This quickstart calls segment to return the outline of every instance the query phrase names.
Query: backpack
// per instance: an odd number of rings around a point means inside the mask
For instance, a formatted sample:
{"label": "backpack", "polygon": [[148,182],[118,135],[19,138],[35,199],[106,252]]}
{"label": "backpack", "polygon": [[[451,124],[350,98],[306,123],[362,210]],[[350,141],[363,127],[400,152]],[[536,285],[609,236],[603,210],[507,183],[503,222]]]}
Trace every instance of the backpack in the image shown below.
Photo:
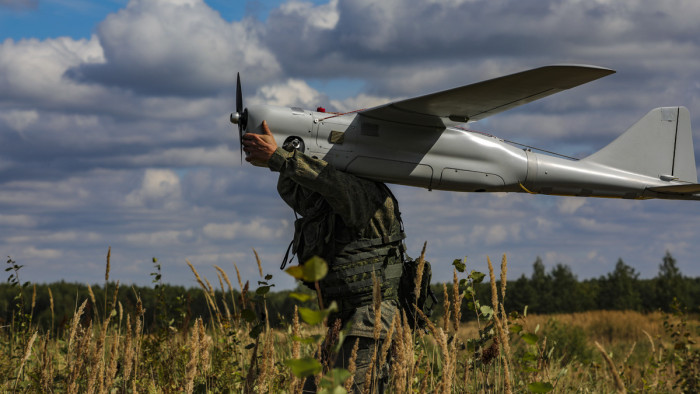
{"label": "backpack", "polygon": [[[416,281],[418,274],[419,261],[410,258],[406,258],[403,264],[403,270],[399,284],[399,302],[407,318],[408,322],[412,329],[418,328],[425,329],[428,322],[417,313],[415,307],[421,310],[426,317],[431,317],[433,311],[433,307],[437,304],[437,300],[430,286],[432,274],[430,262],[424,261],[423,273],[419,287],[416,289]],[[428,299],[430,299],[431,303],[427,303]],[[415,293],[418,289],[418,294]]]}

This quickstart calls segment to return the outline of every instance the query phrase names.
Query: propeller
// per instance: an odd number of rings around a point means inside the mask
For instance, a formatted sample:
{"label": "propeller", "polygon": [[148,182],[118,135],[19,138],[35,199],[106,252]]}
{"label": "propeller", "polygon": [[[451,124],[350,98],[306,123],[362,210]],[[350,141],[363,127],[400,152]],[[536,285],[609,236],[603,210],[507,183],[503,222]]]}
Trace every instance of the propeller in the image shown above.
{"label": "propeller", "polygon": [[242,138],[247,125],[248,115],[247,107],[245,110],[243,107],[242,91],[240,77],[240,73],[237,73],[236,98],[236,105],[235,107],[236,113],[230,115],[230,119],[231,123],[238,125],[239,133],[240,152],[241,158],[241,165],[242,163],[243,153],[243,149]]}

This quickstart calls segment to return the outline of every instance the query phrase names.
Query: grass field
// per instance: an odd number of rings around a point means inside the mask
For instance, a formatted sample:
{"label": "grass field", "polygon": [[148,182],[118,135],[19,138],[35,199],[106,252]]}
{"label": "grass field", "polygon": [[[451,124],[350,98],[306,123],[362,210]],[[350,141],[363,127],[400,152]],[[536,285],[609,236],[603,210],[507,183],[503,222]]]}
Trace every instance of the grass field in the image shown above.
{"label": "grass field", "polygon": [[[300,308],[296,319],[285,329],[271,329],[265,317],[265,295],[269,289],[269,278],[260,270],[259,288],[248,291],[239,278],[240,293],[233,293],[227,274],[219,268],[221,284],[226,283],[229,291],[218,297],[207,279],[203,278],[191,267],[210,304],[211,324],[205,327],[201,318],[181,330],[171,327],[149,334],[143,332],[144,309],[138,303],[136,313],[126,314],[117,299],[118,285],[112,288],[114,298],[99,304],[93,297],[79,301],[72,320],[65,330],[42,332],[32,324],[32,304],[18,293],[15,303],[19,306],[11,321],[0,329],[0,387],[3,392],[67,392],[72,393],[183,392],[299,392],[305,376],[316,376],[322,392],[341,393],[349,386],[351,371],[329,370],[313,358],[324,338],[343,336],[340,332],[323,329],[323,321],[328,312]],[[696,317],[679,312],[673,314],[602,311],[561,315],[531,316],[524,311],[505,311],[501,302],[508,289],[497,286],[493,270],[488,274],[458,272],[456,266],[452,290],[445,297],[445,315],[427,325],[426,331],[413,331],[399,321],[395,322],[384,347],[376,349],[375,356],[382,362],[391,362],[391,393],[432,392],[451,393],[474,392],[597,392],[697,392],[700,387],[700,354],[695,344],[700,332],[700,323]],[[492,299],[490,305],[480,305],[472,288],[483,279],[491,279]],[[466,302],[477,320],[462,324],[461,307]],[[85,311],[89,304],[104,311],[99,317],[88,317]],[[501,283],[506,283],[507,265],[504,257],[501,267]],[[305,274],[320,275],[318,270],[309,269]],[[158,316],[167,323],[169,316]]]}

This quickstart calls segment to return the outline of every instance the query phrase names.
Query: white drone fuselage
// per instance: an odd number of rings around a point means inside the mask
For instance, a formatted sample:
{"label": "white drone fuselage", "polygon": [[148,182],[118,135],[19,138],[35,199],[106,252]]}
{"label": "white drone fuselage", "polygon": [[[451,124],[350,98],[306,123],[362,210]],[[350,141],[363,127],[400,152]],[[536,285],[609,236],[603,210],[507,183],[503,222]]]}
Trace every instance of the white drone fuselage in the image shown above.
{"label": "white drone fuselage", "polygon": [[[637,199],[657,198],[699,200],[700,194],[694,156],[689,113],[684,107],[655,108],[609,145],[587,158],[574,160],[523,149],[496,137],[454,126],[471,119],[480,119],[504,109],[479,112],[469,108],[475,115],[455,115],[451,113],[460,110],[449,106],[445,96],[477,91],[482,85],[476,84],[455,90],[398,102],[354,113],[336,114],[285,107],[259,105],[247,107],[247,132],[260,133],[262,120],[266,120],[279,146],[293,146],[310,156],[325,160],[336,169],[377,181],[432,189],[465,192],[521,192],[556,195]],[[434,112],[444,109],[443,117],[421,113],[422,107]],[[486,81],[487,86],[499,89],[498,80]],[[516,84],[520,79],[510,79],[508,86]],[[554,93],[549,91],[532,100]],[[510,107],[529,101],[521,100]]]}

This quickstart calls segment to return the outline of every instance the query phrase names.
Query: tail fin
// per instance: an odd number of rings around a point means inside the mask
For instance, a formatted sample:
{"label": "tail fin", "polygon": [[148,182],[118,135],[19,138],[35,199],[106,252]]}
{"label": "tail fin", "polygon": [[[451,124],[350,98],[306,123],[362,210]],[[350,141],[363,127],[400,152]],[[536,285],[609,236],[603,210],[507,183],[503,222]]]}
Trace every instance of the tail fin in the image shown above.
{"label": "tail fin", "polygon": [[665,107],[652,110],[628,130],[607,146],[583,160],[605,165],[623,170],[668,180],[675,179],[686,182],[697,183],[697,173],[695,161],[689,112],[685,107]]}

